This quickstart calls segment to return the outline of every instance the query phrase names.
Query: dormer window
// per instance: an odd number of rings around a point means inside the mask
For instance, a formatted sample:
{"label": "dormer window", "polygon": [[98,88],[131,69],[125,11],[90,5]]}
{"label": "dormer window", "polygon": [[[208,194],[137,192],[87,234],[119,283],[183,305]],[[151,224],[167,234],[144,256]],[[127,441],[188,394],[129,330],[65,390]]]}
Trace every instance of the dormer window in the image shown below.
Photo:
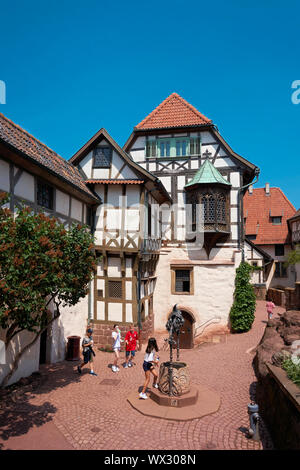
{"label": "dormer window", "polygon": [[282,216],[273,216],[272,218],[271,216],[271,221],[273,225],[281,225],[282,221]]}

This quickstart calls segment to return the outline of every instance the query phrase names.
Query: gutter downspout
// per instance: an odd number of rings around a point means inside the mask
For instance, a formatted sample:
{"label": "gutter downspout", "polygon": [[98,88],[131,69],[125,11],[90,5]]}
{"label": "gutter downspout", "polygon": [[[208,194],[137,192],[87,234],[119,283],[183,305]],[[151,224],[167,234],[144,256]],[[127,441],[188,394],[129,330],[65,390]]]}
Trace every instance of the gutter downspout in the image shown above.
{"label": "gutter downspout", "polygon": [[257,183],[260,172],[260,170],[257,166],[254,171],[255,176],[256,180],[249,183],[243,186],[238,189],[238,206],[240,214],[238,215],[240,215],[239,220],[240,218],[239,231],[239,249],[241,249],[242,255],[242,262],[246,261],[245,260],[244,236],[244,230],[243,211],[243,207],[241,195],[242,190],[252,185]]}
{"label": "gutter downspout", "polygon": [[[89,283],[89,287],[88,304],[88,326],[91,322],[92,318],[92,298],[91,294],[92,290],[92,281],[93,283],[92,279]],[[95,230],[96,212],[94,211],[92,211],[92,220],[91,233],[94,237]],[[96,209],[97,211],[97,208]]]}

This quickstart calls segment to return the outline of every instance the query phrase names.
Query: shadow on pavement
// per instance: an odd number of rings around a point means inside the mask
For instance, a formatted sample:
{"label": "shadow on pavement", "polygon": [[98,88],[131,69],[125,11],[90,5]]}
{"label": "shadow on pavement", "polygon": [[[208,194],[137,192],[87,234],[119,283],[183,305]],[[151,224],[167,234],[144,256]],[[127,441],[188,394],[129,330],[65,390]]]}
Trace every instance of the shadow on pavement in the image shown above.
{"label": "shadow on pavement", "polygon": [[[0,391],[0,440],[5,441],[12,437],[20,436],[25,434],[34,426],[38,427],[52,420],[57,408],[48,401],[38,405],[29,402],[30,400],[40,394],[46,394],[66,386],[71,383],[80,382],[80,377],[76,369],[74,372],[74,363],[64,362],[58,364],[44,365],[40,367],[40,372],[33,373],[30,377],[23,378],[18,382]],[[0,451],[4,444],[0,443]]]}

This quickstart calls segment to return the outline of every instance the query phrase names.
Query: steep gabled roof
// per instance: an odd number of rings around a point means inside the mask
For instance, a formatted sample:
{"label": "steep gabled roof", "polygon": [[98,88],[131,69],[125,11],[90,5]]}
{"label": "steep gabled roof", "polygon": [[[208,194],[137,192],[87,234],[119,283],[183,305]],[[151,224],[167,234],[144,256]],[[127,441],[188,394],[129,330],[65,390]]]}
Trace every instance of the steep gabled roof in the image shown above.
{"label": "steep gabled roof", "polygon": [[157,107],[136,126],[135,129],[145,129],[168,128],[194,126],[212,124],[212,121],[202,114],[194,107],[180,96],[176,93],[172,93]]}
{"label": "steep gabled roof", "polygon": [[232,186],[221,174],[213,165],[207,158],[193,178],[185,187],[193,186],[199,184],[206,184],[217,183],[225,185]]}
{"label": "steep gabled roof", "polygon": [[23,158],[27,159],[45,169],[66,182],[95,200],[99,200],[90,190],[85,183],[77,168],[72,165],[55,152],[48,147],[12,121],[0,113],[0,142],[21,153]]}
{"label": "steep gabled roof", "polygon": [[[270,188],[270,195],[266,194],[265,188],[255,188],[251,194],[247,191],[243,199],[244,211],[244,218],[246,219],[245,230],[245,237],[256,234],[256,238],[252,241],[256,245],[284,244],[289,242],[287,220],[295,214],[295,208],[284,194],[280,188]],[[273,225],[271,217],[282,216],[282,221],[281,225]]]}
{"label": "steep gabled roof", "polygon": [[[100,142],[103,138],[108,141],[117,153],[128,165],[137,175],[138,179],[143,179],[145,182],[145,184],[149,183],[153,186],[152,190],[156,192],[158,196],[165,201],[171,202],[171,198],[160,180],[155,176],[137,163],[133,161],[131,157],[125,152],[109,134],[104,128],[101,128],[84,146],[71,157],[69,161],[74,165],[76,165]],[[93,181],[90,178],[88,181],[90,183]]]}

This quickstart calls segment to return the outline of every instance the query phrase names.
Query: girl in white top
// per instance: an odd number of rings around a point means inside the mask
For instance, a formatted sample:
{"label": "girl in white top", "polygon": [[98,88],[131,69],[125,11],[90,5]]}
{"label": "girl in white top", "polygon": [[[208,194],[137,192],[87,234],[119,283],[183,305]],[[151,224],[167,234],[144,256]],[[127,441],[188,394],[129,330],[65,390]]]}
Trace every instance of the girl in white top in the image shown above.
{"label": "girl in white top", "polygon": [[155,369],[155,365],[158,365],[159,361],[158,355],[156,358],[154,353],[158,352],[158,348],[157,343],[155,338],[149,338],[144,358],[143,369],[145,373],[145,380],[144,385],[142,391],[139,396],[143,399],[147,399],[148,398],[145,392],[150,381],[150,371],[154,377],[153,382],[153,387],[158,388],[157,379],[158,379],[158,375]]}
{"label": "girl in white top", "polygon": [[113,350],[115,354],[114,364],[112,366],[112,371],[114,372],[118,372],[119,370],[118,364],[120,348],[121,346],[121,333],[117,324],[115,324],[114,327],[114,331],[112,332],[113,344]]}

